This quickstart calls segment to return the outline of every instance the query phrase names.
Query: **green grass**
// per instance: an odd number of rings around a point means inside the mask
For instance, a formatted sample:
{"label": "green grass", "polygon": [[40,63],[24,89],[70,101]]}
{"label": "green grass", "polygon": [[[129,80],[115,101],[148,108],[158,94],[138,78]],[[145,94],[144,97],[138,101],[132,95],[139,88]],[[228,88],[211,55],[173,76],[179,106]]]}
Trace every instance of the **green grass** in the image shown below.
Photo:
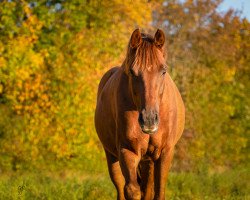
{"label": "green grass", "polygon": [[[66,200],[78,200],[82,199],[91,200],[111,200],[116,199],[116,192],[107,174],[106,173],[92,174],[65,172],[50,173],[40,172],[22,173],[14,173],[2,175],[0,177],[0,199],[7,200],[11,199],[30,200],[36,199],[51,200],[61,199]],[[234,170],[218,174],[210,175],[187,173],[171,173],[168,180],[166,195],[166,199],[177,200],[218,200],[226,200],[230,199],[235,200],[246,200],[250,199],[249,189],[249,171],[245,170]]]}
{"label": "green grass", "polygon": [[203,174],[185,173],[178,173],[180,174],[174,173],[170,174],[168,181],[168,188],[166,192],[168,199],[177,200],[194,200],[198,199],[203,200],[250,200],[250,183],[249,185],[250,176],[249,171],[245,170],[241,170],[237,171],[229,171],[219,174],[207,175]]}

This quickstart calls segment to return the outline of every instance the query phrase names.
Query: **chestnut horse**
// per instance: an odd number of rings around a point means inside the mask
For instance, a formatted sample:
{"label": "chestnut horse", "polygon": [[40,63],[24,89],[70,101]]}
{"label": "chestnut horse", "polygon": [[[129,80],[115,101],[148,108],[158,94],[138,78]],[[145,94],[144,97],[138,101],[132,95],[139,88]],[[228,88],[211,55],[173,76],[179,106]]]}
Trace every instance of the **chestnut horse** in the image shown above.
{"label": "chestnut horse", "polygon": [[95,114],[95,122],[96,130],[104,148],[106,155],[109,172],[111,179],[117,190],[117,199],[137,200],[142,199],[165,199],[165,186],[175,146],[183,131],[185,118],[185,108],[181,97],[179,91],[167,72],[167,67],[165,63],[165,53],[164,49],[165,37],[164,32],[158,29],[153,37],[143,33],[136,29],[132,34],[129,44],[126,57],[121,67],[115,67],[106,72],[100,82],[98,90],[97,104]]}

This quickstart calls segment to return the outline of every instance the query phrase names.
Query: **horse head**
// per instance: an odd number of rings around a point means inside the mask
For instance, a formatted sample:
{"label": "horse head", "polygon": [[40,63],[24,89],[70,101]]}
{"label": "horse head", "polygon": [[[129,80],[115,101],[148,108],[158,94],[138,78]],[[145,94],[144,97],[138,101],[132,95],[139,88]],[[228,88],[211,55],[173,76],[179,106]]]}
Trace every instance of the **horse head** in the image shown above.
{"label": "horse head", "polygon": [[165,62],[165,53],[164,49],[165,37],[164,32],[158,29],[154,36],[147,35],[143,33],[140,33],[139,29],[136,29],[132,34],[129,42],[127,54],[125,61],[125,71],[129,79],[129,90],[132,97],[134,103],[139,113],[138,121],[141,128],[144,133],[151,134],[157,132],[160,121],[159,112],[160,105],[164,90],[165,83],[164,85],[165,76],[167,68]]}

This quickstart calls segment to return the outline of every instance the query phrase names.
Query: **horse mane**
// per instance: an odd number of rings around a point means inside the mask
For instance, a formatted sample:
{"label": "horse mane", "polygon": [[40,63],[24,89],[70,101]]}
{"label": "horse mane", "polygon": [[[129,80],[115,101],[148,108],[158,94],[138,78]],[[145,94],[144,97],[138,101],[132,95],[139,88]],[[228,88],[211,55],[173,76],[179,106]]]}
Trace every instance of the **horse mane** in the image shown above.
{"label": "horse mane", "polygon": [[[132,68],[136,73],[140,70],[142,71],[146,70],[151,71],[153,67],[164,65],[164,67],[166,66],[165,61],[165,50],[164,48],[160,49],[156,46],[154,42],[154,38],[150,35],[149,34],[141,33],[142,42],[141,43],[137,48],[131,48],[130,45],[130,40],[128,45],[126,57],[123,64],[123,67],[126,73],[129,73],[130,68]],[[162,57],[161,53],[162,54],[164,55]]]}

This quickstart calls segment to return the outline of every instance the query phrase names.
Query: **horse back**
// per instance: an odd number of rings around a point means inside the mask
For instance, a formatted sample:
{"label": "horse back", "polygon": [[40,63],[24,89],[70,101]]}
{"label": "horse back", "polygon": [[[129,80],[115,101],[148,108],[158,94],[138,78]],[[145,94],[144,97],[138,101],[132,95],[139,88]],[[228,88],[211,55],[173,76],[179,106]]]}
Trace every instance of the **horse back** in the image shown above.
{"label": "horse back", "polygon": [[104,87],[108,81],[112,76],[119,68],[120,67],[114,67],[110,69],[103,75],[103,78],[102,76],[101,80],[99,84],[97,96],[97,101]]}
{"label": "horse back", "polygon": [[101,80],[99,84],[97,98],[97,102],[95,114],[95,128],[101,142],[102,142],[104,149],[108,151],[113,154],[116,154],[116,146],[115,133],[116,127],[115,127],[113,111],[114,107],[114,96],[113,96],[116,85],[117,73],[119,71],[120,67],[113,67],[105,73]]}

